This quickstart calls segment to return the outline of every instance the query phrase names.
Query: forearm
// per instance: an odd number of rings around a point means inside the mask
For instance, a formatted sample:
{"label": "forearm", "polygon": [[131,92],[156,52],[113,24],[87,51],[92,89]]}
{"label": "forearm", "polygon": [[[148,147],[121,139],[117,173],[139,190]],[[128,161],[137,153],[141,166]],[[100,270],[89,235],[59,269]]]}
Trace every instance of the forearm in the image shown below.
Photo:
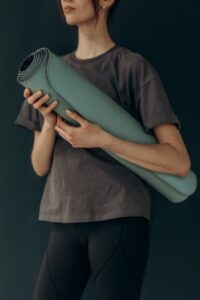
{"label": "forearm", "polygon": [[180,155],[177,149],[176,149],[169,144],[165,143],[166,144],[144,144],[126,140],[117,137],[106,132],[104,142],[102,148],[109,150],[117,155],[122,158],[137,165],[148,169],[153,171],[166,173],[181,176],[183,176],[184,172],[184,164],[185,166],[184,160]]}
{"label": "forearm", "polygon": [[34,144],[33,147],[31,155],[31,159],[33,168],[38,175],[42,176],[47,173],[50,168],[51,165],[52,153],[55,142],[56,132],[54,128],[47,125],[45,121],[44,122],[43,127],[38,138],[37,143]]}

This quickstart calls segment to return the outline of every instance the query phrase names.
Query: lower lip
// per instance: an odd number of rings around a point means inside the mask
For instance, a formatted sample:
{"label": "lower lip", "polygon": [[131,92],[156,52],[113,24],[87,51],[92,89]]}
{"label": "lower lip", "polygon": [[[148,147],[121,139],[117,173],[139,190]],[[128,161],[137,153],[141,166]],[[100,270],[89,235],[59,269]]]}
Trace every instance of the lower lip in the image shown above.
{"label": "lower lip", "polygon": [[74,11],[76,9],[73,8],[71,9],[65,10],[65,13],[70,13]]}

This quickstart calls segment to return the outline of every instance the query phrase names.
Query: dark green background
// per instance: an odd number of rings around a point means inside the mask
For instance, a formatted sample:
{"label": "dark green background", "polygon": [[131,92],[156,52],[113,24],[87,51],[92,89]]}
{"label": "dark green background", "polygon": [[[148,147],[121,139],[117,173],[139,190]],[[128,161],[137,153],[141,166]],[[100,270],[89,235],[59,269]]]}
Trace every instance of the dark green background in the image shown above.
{"label": "dark green background", "polygon": [[[37,177],[31,166],[30,155],[33,139],[33,132],[15,126],[14,122],[23,100],[23,88],[15,82],[19,64],[26,55],[41,47],[46,46],[59,55],[72,51],[76,46],[76,28],[64,24],[61,19],[54,0],[33,1],[27,0],[0,2],[1,67],[0,72],[1,104],[0,112],[1,148],[0,146],[1,168],[0,246],[0,300],[31,300],[34,286],[43,253],[47,243],[51,223],[37,221],[40,200],[46,178]],[[116,42],[132,50],[140,53],[150,60],[158,71],[166,89],[174,110],[180,119],[182,127],[181,132],[192,160],[192,169],[199,178],[200,153],[199,114],[200,110],[199,81],[200,70],[199,57],[199,24],[196,19],[200,18],[198,1],[176,1],[172,0],[160,1],[139,0],[135,1],[121,0],[121,4],[116,11],[110,30],[111,35]],[[183,203],[173,204],[152,189],[151,230],[151,247],[149,259],[143,286],[142,300],[200,300],[200,287],[199,283],[200,273],[200,221],[199,214],[200,210],[199,189]],[[92,289],[89,283],[82,298],[86,300],[94,299]]]}

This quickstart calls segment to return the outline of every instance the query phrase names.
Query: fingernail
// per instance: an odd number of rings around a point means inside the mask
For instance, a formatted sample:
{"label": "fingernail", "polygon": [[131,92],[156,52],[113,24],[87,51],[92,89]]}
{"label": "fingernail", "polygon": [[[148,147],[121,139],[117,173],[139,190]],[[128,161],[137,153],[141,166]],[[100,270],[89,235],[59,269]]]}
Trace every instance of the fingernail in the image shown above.
{"label": "fingernail", "polygon": [[71,111],[67,109],[66,111],[67,113],[71,113]]}

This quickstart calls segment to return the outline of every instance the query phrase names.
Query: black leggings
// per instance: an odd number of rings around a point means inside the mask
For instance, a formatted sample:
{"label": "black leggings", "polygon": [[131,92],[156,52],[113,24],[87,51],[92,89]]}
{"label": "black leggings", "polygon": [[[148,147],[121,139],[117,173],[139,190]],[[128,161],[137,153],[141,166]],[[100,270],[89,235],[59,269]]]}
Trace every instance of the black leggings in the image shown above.
{"label": "black leggings", "polygon": [[95,300],[120,300],[124,298],[127,300],[140,300],[142,284],[148,259],[150,243],[150,228],[148,219],[141,217],[123,217],[107,220],[90,222],[72,223],[63,223],[53,222],[47,247],[42,260],[34,291],[33,300],[80,300],[90,275],[94,275],[93,283],[95,294]]}

